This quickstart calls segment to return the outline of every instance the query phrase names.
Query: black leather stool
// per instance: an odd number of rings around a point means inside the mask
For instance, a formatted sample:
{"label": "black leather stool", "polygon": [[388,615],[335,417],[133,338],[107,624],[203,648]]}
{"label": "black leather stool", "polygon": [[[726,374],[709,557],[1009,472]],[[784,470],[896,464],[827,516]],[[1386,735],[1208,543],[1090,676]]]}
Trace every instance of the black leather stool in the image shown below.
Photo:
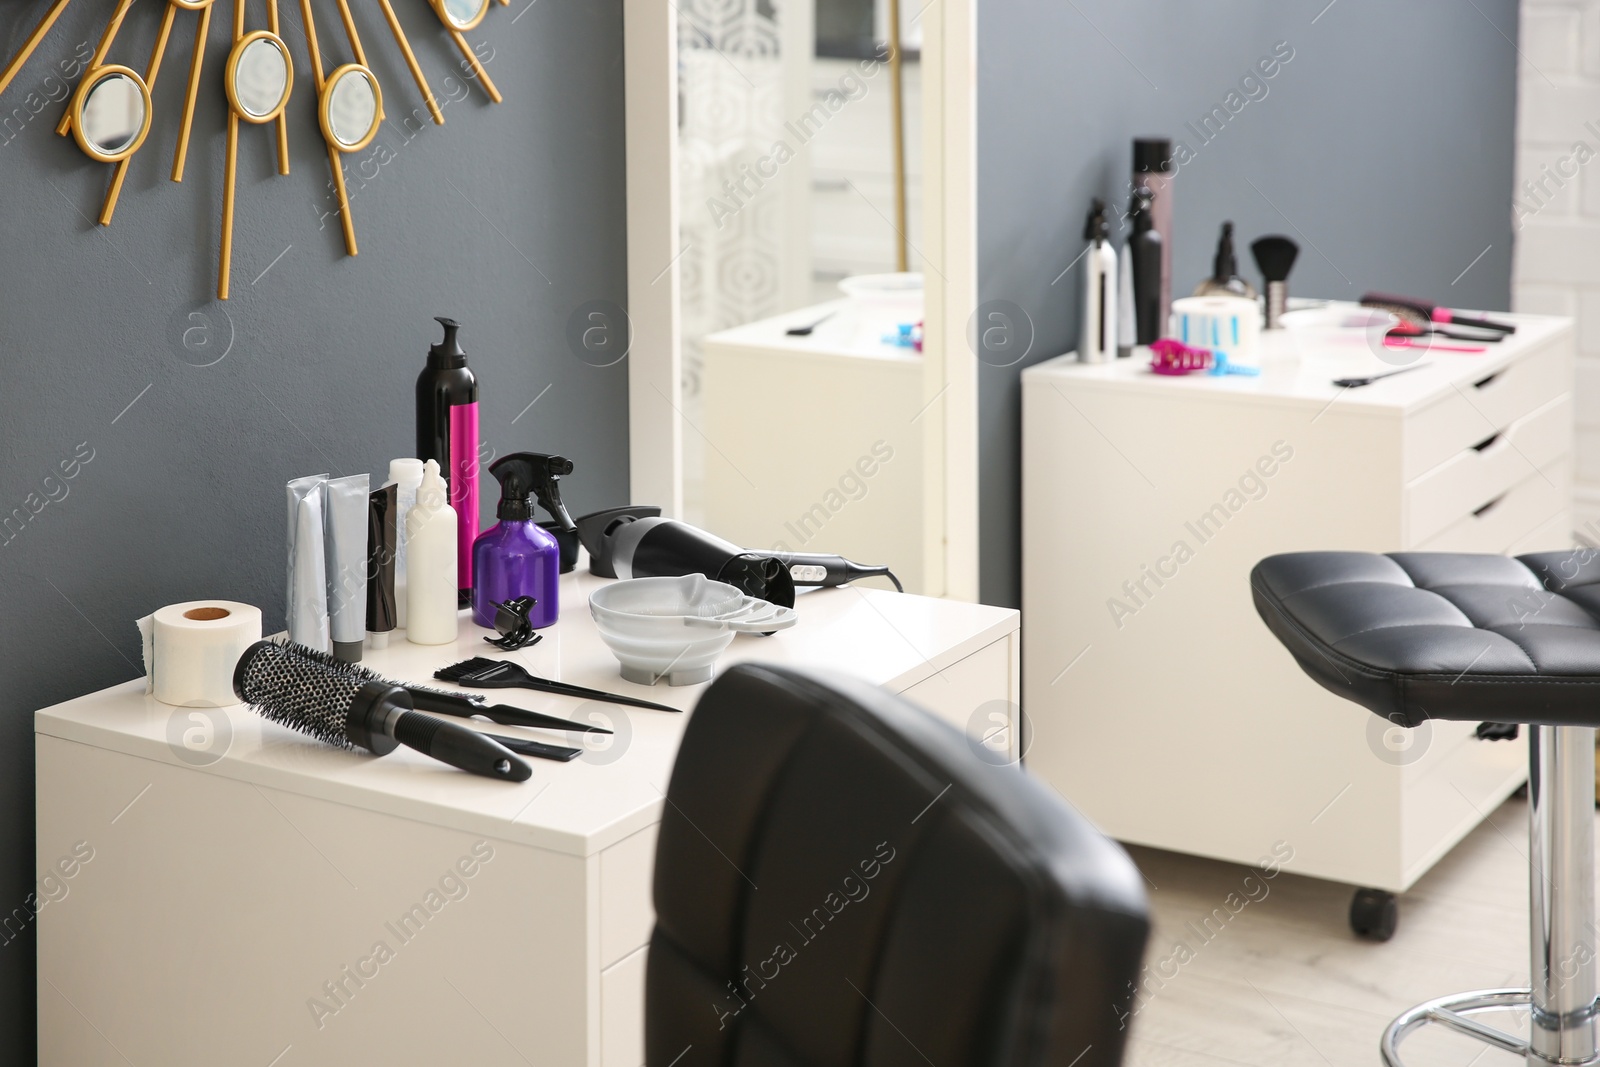
{"label": "black leather stool", "polygon": [[[1480,990],[1430,1001],[1401,1014],[1384,1033],[1380,1049],[1388,1067],[1402,1067],[1398,1046],[1408,1033],[1434,1022],[1525,1058],[1530,1067],[1600,1063],[1600,1030],[1597,1026],[1600,962],[1595,941],[1595,726],[1600,723],[1600,552],[1582,549],[1518,557],[1436,553],[1307,552],[1272,556],[1256,565],[1250,578],[1257,611],[1305,671],[1326,688],[1401,726],[1414,727],[1429,718],[1530,724],[1530,988]],[[1531,1010],[1530,1039],[1525,1041],[1469,1017],[1477,1012],[1518,1006]]]}

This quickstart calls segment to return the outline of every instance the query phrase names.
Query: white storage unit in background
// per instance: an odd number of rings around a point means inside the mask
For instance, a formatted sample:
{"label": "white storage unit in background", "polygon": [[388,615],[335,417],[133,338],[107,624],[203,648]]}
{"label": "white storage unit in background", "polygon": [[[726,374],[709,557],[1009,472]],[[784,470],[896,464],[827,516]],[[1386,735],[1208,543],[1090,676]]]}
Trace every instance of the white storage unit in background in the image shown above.
{"label": "white storage unit in background", "polygon": [[1300,550],[1517,552],[1571,547],[1573,332],[1569,320],[1515,315],[1518,333],[1482,354],[1430,353],[1427,366],[1359,389],[1336,389],[1331,379],[1396,369],[1371,356],[1361,331],[1284,331],[1271,334],[1261,377],[1161,377],[1130,361],[1087,367],[1062,356],[1023,373],[1023,525],[1024,709],[1034,728],[1028,763],[1109,834],[1122,840],[1253,865],[1282,841],[1294,850],[1287,870],[1397,892],[1405,889],[1525,779],[1525,742],[1479,741],[1471,723],[1438,722],[1406,734],[1307,678],[1257,617],[1247,579],[1253,564],[1269,554]]}
{"label": "white storage unit in background", "polygon": [[[208,712],[162,705],[144,693],[141,679],[36,712],[38,870],[56,874],[38,918],[40,1064],[57,1067],[128,1062],[176,1067],[246,1064],[320,1065],[537,1063],[567,1067],[641,1067],[646,948],[653,926],[651,887],[656,833],[679,741],[690,715],[586,703],[519,690],[495,691],[493,700],[567,717],[611,722],[617,732],[609,748],[569,764],[535,760],[532,780],[514,785],[465,774],[404,748],[378,760],[340,752],[233,706]],[[802,595],[799,626],[767,638],[739,636],[718,667],[746,659],[848,672],[908,697],[994,750],[996,763],[1016,756],[1004,715],[1018,700],[1016,611],[848,587]],[[562,577],[563,617],[538,644],[511,657],[538,674],[690,708],[706,687],[626,684],[590,620],[586,597],[602,580],[581,572]],[[388,649],[367,654],[365,665],[393,679],[429,682],[435,668],[490,651],[465,615],[456,645],[411,646],[398,631]],[[213,742],[199,752],[187,743],[209,732]],[[571,741],[568,736],[532,731],[540,740]]]}
{"label": "white storage unit in background", "polygon": [[[717,534],[749,549],[840,553],[861,563],[888,565],[911,592],[922,590],[922,424],[924,362],[917,352],[876,342],[877,330],[852,318],[857,314],[848,300],[838,300],[709,335],[704,342],[705,525]],[[788,336],[788,328],[829,317],[811,336]]]}

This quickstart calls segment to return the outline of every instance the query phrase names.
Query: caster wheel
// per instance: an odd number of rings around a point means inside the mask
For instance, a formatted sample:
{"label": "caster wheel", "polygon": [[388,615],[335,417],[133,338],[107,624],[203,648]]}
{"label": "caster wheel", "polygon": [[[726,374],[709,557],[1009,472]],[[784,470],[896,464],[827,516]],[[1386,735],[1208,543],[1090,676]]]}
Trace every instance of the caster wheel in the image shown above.
{"label": "caster wheel", "polygon": [[1360,938],[1385,943],[1394,935],[1398,921],[1398,910],[1395,896],[1387,891],[1376,889],[1358,889],[1353,896],[1349,913],[1349,922],[1354,933]]}

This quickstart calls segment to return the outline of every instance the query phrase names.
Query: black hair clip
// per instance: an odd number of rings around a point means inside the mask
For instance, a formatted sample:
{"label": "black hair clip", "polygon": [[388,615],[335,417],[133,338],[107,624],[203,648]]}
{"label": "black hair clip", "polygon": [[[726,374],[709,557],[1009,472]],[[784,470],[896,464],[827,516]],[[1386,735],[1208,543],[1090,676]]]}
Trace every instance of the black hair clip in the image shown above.
{"label": "black hair clip", "polygon": [[542,639],[542,634],[535,633],[528,614],[536,603],[535,598],[523,596],[495,604],[495,629],[501,636],[497,638],[484,637],[485,641],[507,651],[514,651],[536,643]]}

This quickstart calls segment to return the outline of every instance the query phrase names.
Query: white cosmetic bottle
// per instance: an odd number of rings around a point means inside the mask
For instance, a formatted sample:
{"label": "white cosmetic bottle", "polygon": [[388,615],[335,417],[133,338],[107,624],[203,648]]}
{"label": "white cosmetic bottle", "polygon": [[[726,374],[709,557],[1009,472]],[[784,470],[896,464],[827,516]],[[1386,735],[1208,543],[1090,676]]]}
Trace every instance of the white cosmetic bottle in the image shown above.
{"label": "white cosmetic bottle", "polygon": [[413,644],[430,645],[450,643],[457,639],[458,613],[458,592],[457,515],[448,502],[447,488],[434,459],[425,463],[416,503],[406,518],[407,637]]}
{"label": "white cosmetic bottle", "polygon": [[1084,295],[1078,355],[1079,361],[1087,363],[1111,362],[1117,357],[1118,285],[1117,254],[1109,239],[1109,228],[1104,200],[1095,198],[1087,220],[1084,236],[1091,243],[1084,255]]}
{"label": "white cosmetic bottle", "polygon": [[391,459],[387,480],[397,485],[397,508],[396,512],[397,546],[395,561],[395,581],[396,625],[402,629],[406,628],[408,617],[406,565],[408,559],[407,546],[408,538],[407,517],[415,506],[424,468],[422,461],[414,458]]}

